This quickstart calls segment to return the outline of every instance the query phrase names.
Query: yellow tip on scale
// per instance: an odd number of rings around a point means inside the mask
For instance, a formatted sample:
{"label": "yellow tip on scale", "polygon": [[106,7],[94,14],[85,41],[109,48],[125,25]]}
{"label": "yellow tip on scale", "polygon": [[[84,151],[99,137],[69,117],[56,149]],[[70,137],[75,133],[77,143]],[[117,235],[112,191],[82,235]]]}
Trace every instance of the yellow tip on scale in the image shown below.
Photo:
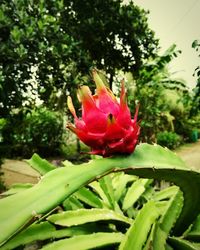
{"label": "yellow tip on scale", "polygon": [[74,117],[77,117],[76,113],[72,100],[71,96],[68,96],[67,101],[67,105],[70,111]]}
{"label": "yellow tip on scale", "polygon": [[106,90],[106,87],[99,75],[95,69],[94,68],[92,72],[93,74],[93,78],[95,82],[97,90],[97,92],[101,90]]}

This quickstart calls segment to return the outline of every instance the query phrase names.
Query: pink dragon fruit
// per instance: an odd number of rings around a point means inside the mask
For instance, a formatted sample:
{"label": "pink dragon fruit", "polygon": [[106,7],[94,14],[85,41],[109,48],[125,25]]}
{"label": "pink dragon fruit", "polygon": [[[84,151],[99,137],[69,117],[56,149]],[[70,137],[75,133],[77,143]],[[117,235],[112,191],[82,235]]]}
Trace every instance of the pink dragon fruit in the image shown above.
{"label": "pink dragon fruit", "polygon": [[66,126],[77,135],[79,139],[91,148],[91,154],[97,154],[106,157],[116,154],[129,154],[133,152],[137,143],[140,130],[140,128],[137,123],[138,107],[136,110],[134,119],[131,119],[130,111],[127,105],[124,81],[122,81],[121,88],[120,102],[119,103],[110,89],[106,87],[96,71],[95,69],[93,72],[93,76],[96,86],[96,94],[93,96],[88,86],[82,86],[78,91],[78,98],[82,105],[82,118],[78,118],[70,96],[68,98],[68,107],[74,117],[75,126],[70,123]]}

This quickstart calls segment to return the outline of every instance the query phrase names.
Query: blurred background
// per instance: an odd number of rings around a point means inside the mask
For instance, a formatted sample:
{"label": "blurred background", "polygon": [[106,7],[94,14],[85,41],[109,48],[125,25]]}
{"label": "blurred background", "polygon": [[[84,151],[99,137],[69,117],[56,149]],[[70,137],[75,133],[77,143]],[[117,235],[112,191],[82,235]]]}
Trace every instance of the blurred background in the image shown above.
{"label": "blurred background", "polygon": [[197,141],[200,128],[200,64],[199,60],[200,36],[197,24],[197,13],[200,9],[199,1],[169,1],[137,0],[133,1],[111,0],[48,0],[13,0],[7,1],[1,0],[0,13],[0,158],[30,158],[35,151],[41,156],[51,159],[67,159],[74,162],[82,162],[90,157],[86,154],[80,154],[80,152],[87,152],[87,148],[78,141],[66,128],[66,123],[73,120],[66,104],[68,94],[72,97],[76,110],[80,110],[80,105],[75,94],[79,85],[88,84],[94,92],[94,84],[91,77],[91,69],[95,67],[106,77],[110,87],[118,97],[120,90],[120,79],[125,78],[128,95],[128,104],[134,115],[136,103],[140,103],[139,119],[141,119],[141,142],[156,143],[174,149],[182,144]]}

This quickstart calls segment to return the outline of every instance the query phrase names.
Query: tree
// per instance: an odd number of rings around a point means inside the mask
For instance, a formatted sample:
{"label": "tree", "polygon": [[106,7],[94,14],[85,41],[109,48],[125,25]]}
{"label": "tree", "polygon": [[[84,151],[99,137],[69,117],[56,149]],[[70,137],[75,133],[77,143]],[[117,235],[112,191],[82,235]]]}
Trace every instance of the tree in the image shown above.
{"label": "tree", "polygon": [[[110,74],[110,85],[112,85],[112,80],[115,70],[120,69],[127,71],[134,71],[136,76],[145,59],[155,54],[158,42],[154,37],[154,33],[149,28],[147,22],[146,12],[133,4],[132,2],[126,5],[122,5],[122,0],[107,0],[103,2],[99,0],[95,1],[77,0],[38,1],[30,0],[14,0],[8,1],[4,0],[1,2],[0,19],[0,30],[1,34],[0,47],[0,56],[1,60],[0,75],[0,111],[3,116],[8,115],[11,109],[21,106],[28,97],[23,93],[27,93],[27,89],[38,94],[47,106],[62,110],[66,102],[67,90],[74,94],[78,84],[83,83],[88,80],[88,73],[91,66],[96,66],[101,69]],[[37,86],[34,88],[30,81],[32,77],[31,67],[36,69],[36,80]]]}
{"label": "tree", "polygon": [[80,41],[82,49],[88,52],[91,58],[95,63],[99,69],[101,69],[110,74],[110,85],[112,85],[112,81],[115,70],[132,71],[136,76],[140,68],[143,64],[144,60],[154,55],[158,44],[158,42],[154,37],[154,32],[149,29],[147,21],[147,12],[141,9],[131,1],[126,6],[122,0],[112,1],[114,0],[108,0],[103,2],[99,0],[94,1],[92,0],[72,0],[66,8],[64,15],[69,26],[68,31],[77,41]]}
{"label": "tree", "polygon": [[[198,76],[197,77],[197,83],[195,88],[194,89],[194,103],[191,113],[191,115],[194,115],[198,113],[200,109],[200,66],[197,66],[194,72],[194,75]],[[199,53],[200,45],[200,41],[196,40],[192,43],[192,47]],[[200,54],[197,55],[200,57]]]}
{"label": "tree", "polygon": [[[181,98],[185,92],[188,93],[188,90],[184,82],[180,80],[172,79],[169,71],[167,66],[170,61],[180,53],[180,51],[177,51],[175,45],[172,45],[164,54],[148,61],[147,63],[142,66],[140,70],[138,79],[136,79],[135,98],[141,103],[139,115],[142,119],[141,124],[142,127],[141,132],[141,140],[149,142],[155,142],[157,133],[164,130],[174,130],[173,122],[175,114],[174,111],[176,109],[181,109],[176,102],[182,102]],[[175,91],[176,100],[172,102],[169,97],[169,91]],[[133,101],[129,104],[134,108]],[[166,96],[166,90],[168,90],[168,94]]]}
{"label": "tree", "polygon": [[26,93],[28,88],[33,90],[31,82],[26,82],[31,79],[32,75],[31,67],[37,68],[36,77],[38,85],[37,89],[38,93],[47,105],[49,106],[52,93],[55,91],[54,86],[57,89],[62,89],[65,85],[66,89],[65,82],[69,80],[68,73],[72,63],[73,63],[73,49],[74,42],[72,37],[65,33],[60,31],[60,21],[59,16],[56,16],[56,12],[62,9],[61,1],[54,3],[55,11],[54,10],[55,17],[50,13],[44,1],[39,2],[23,0],[17,0],[15,1],[3,2],[0,15],[1,19],[1,25],[0,29],[2,36],[0,52],[1,58],[1,92],[0,96],[2,101],[1,110],[5,116],[12,108],[21,107],[24,100],[24,93]]}

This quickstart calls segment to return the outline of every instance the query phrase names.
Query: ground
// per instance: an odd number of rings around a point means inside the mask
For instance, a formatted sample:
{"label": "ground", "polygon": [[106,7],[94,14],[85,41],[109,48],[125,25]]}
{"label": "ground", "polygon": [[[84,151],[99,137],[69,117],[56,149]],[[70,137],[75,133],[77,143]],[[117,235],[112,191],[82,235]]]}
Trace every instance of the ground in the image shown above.
{"label": "ground", "polygon": [[185,144],[185,145],[177,149],[176,152],[188,165],[189,166],[192,168],[200,170],[200,139],[198,142],[189,144]]}
{"label": "ground", "polygon": [[[37,183],[39,179],[39,174],[29,166],[26,162],[27,161],[9,160],[5,160],[5,161],[2,167],[4,174],[4,181],[6,186],[9,187],[14,183]],[[175,151],[187,164],[189,167],[200,170],[200,139],[197,143],[186,144]]]}

